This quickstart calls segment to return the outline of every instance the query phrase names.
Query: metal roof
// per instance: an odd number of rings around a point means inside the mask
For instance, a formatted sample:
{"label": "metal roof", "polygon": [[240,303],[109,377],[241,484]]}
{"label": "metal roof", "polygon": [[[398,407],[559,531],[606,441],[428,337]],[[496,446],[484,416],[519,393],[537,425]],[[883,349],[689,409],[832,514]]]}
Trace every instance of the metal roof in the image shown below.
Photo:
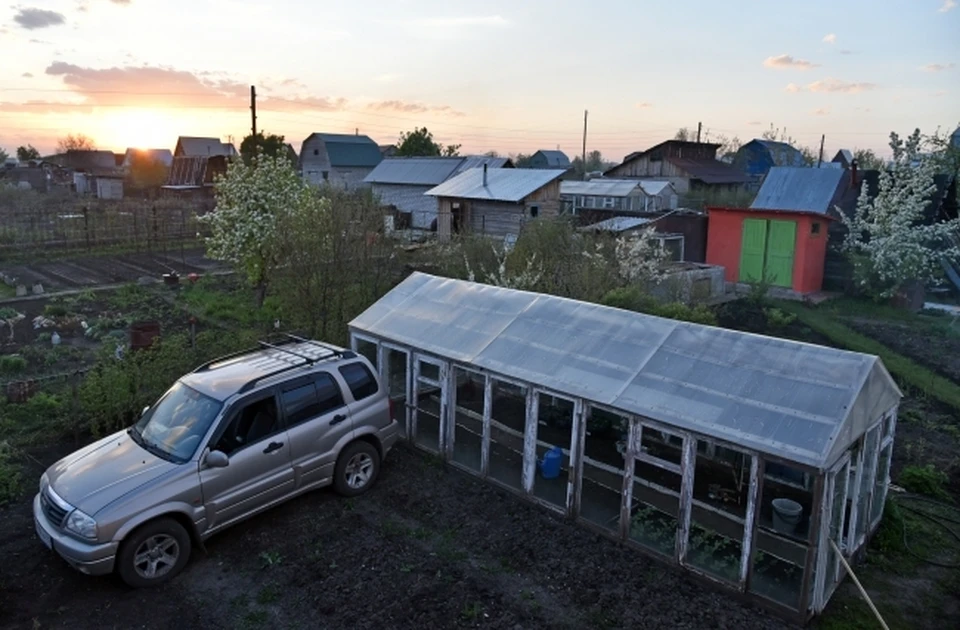
{"label": "metal roof", "polygon": [[325,146],[332,167],[376,167],[383,158],[380,148],[372,139],[365,135],[317,133],[313,133],[305,140],[304,144],[313,138],[317,137],[321,139]]}
{"label": "metal roof", "polygon": [[640,186],[647,195],[654,196],[660,195],[668,188],[673,189],[673,184],[667,181],[653,180],[640,180]]}
{"label": "metal roof", "polygon": [[637,180],[625,180],[600,178],[586,181],[561,181],[561,195],[573,195],[619,197],[627,197],[641,186],[641,182]]}
{"label": "metal roof", "polygon": [[827,214],[833,204],[845,172],[843,169],[826,168],[772,167],[766,176],[754,201],[751,205],[751,209],[781,210]]}
{"label": "metal roof", "polygon": [[232,144],[221,142],[218,138],[190,137],[180,136],[177,145],[180,150],[180,155],[189,157],[200,156],[208,157],[213,156],[222,156],[233,157],[238,155],[236,149]]}
{"label": "metal roof", "polygon": [[368,183],[403,185],[435,186],[465,170],[481,167],[485,164],[490,168],[513,167],[510,158],[479,156],[467,156],[465,157],[398,157],[384,158],[363,180]]}
{"label": "metal roof", "polygon": [[657,220],[648,218],[617,216],[586,226],[579,228],[582,231],[598,231],[618,233],[628,231],[642,226]]}
{"label": "metal roof", "polygon": [[414,273],[351,322],[350,331],[372,336],[559,393],[567,394],[678,428],[820,469],[828,468],[880,417],[899,403],[901,393],[878,357],[674,320],[564,298]]}
{"label": "metal roof", "polygon": [[488,168],[513,168],[513,163],[509,158],[482,156],[466,156],[461,163],[455,170],[453,175],[456,175],[467,170],[474,168],[482,168],[483,165],[487,165]]}
{"label": "metal roof", "polygon": [[60,164],[64,167],[80,171],[87,171],[93,173],[112,173],[116,168],[116,160],[115,156],[111,151],[93,150],[69,150],[60,158]]}
{"label": "metal roof", "polygon": [[461,164],[463,158],[423,157],[395,157],[383,159],[365,178],[363,182],[370,183],[388,184],[425,185],[434,186],[441,183],[451,176]]}
{"label": "metal roof", "polygon": [[558,150],[539,150],[533,155],[535,156],[539,154],[544,157],[546,163],[549,168],[563,168],[565,169],[570,167],[570,161],[566,154]]}
{"label": "metal roof", "polygon": [[541,169],[487,169],[487,184],[483,184],[484,168],[474,168],[460,174],[427,191],[427,195],[470,199],[518,202],[565,174],[565,170]]}
{"label": "metal roof", "polygon": [[668,157],[665,159],[689,174],[692,179],[696,179],[708,184],[724,184],[747,183],[753,180],[744,172],[730,165],[714,160],[693,159]]}

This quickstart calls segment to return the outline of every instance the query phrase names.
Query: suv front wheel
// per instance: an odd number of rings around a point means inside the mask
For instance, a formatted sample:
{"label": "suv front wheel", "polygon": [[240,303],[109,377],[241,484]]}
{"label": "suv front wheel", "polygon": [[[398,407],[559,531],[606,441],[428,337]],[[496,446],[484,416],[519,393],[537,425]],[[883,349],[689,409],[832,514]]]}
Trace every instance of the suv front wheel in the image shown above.
{"label": "suv front wheel", "polygon": [[339,456],[335,470],[334,483],[334,489],[341,495],[350,497],[362,494],[372,486],[378,475],[380,466],[380,456],[376,447],[365,441],[356,441],[346,446]]}
{"label": "suv front wheel", "polygon": [[169,518],[164,518],[147,523],[135,531],[124,541],[117,559],[117,570],[122,580],[132,587],[148,587],[158,585],[172,578],[181,571],[189,559],[191,550],[191,540],[189,534],[179,522]]}

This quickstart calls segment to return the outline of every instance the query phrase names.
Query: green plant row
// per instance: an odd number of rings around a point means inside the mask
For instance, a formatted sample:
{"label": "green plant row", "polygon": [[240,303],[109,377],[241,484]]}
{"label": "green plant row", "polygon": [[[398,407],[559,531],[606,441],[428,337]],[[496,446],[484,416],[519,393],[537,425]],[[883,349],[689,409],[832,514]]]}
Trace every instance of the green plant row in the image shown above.
{"label": "green plant row", "polygon": [[827,337],[835,344],[853,351],[880,356],[886,367],[901,385],[909,386],[955,409],[960,411],[960,386],[896,352],[879,342],[856,332],[847,326],[813,309],[797,304],[783,302],[779,305],[780,309],[793,313],[802,322],[815,331]]}

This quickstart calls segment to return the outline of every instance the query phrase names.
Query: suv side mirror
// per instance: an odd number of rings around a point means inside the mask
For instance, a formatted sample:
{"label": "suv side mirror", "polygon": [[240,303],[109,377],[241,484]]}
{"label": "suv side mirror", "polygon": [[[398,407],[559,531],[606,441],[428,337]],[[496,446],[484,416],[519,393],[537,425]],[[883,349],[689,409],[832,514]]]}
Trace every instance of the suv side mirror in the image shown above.
{"label": "suv side mirror", "polygon": [[227,455],[221,451],[215,450],[209,452],[206,456],[204,461],[209,468],[221,468],[229,466],[229,459]]}

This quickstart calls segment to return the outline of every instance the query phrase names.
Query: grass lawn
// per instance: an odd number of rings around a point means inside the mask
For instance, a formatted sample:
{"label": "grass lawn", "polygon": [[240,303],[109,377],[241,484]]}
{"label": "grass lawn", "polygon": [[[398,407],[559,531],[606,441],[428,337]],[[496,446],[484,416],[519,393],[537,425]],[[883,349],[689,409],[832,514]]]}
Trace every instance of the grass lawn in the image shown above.
{"label": "grass lawn", "polygon": [[910,387],[955,409],[960,410],[960,385],[935,373],[873,339],[857,332],[838,319],[838,314],[849,314],[859,312],[869,312],[875,317],[882,314],[898,320],[943,328],[943,335],[953,334],[948,329],[950,319],[940,316],[916,315],[879,306],[872,310],[851,300],[841,300],[832,306],[813,308],[794,302],[778,301],[778,308],[793,314],[806,325],[818,333],[827,337],[836,345],[854,351],[879,356],[900,385]]}

